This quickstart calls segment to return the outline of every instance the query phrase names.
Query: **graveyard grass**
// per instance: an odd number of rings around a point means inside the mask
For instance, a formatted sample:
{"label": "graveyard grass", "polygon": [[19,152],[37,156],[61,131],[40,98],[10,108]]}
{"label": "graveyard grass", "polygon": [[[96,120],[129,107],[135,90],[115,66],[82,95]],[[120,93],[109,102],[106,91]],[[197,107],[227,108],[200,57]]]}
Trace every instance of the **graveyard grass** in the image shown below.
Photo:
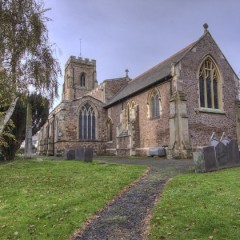
{"label": "graveyard grass", "polygon": [[168,183],[155,209],[153,218],[151,223],[152,229],[149,239],[165,239],[169,240],[173,239],[182,240],[190,239],[203,240],[210,239],[233,240],[239,239],[240,233],[240,168],[232,168],[210,173],[200,174],[188,174],[180,175],[176,177]]}
{"label": "graveyard grass", "polygon": [[42,161],[32,160],[18,160],[13,162],[0,164],[0,225],[1,239],[67,239],[73,234],[75,230],[82,226],[85,221],[105,205],[105,203],[113,198],[125,186],[139,177],[146,169],[146,167],[138,166],[92,163],[85,163],[78,161],[62,161],[56,160],[52,161],[46,160]]}

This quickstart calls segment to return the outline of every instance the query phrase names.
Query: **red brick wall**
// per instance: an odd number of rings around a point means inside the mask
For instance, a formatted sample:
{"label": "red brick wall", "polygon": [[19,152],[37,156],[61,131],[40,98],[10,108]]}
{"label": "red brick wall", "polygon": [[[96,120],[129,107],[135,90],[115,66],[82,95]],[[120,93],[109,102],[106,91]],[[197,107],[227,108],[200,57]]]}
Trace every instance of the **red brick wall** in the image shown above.
{"label": "red brick wall", "polygon": [[[169,139],[169,111],[170,89],[170,82],[166,82],[157,86],[160,93],[161,99],[162,113],[159,119],[148,119],[147,114],[147,108],[148,94],[153,88],[150,89],[121,103],[117,104],[112,107],[108,109],[108,114],[112,119],[114,123],[113,132],[113,142],[111,147],[115,147],[116,145],[115,139],[116,135],[116,127],[120,121],[120,115],[122,108],[122,104],[124,109],[129,101],[130,103],[133,99],[138,107],[138,111],[139,125],[135,126],[136,130],[140,132],[135,134],[139,136],[135,140],[135,148],[146,148],[159,146],[168,145]],[[142,150],[138,150],[138,152],[142,152]]]}

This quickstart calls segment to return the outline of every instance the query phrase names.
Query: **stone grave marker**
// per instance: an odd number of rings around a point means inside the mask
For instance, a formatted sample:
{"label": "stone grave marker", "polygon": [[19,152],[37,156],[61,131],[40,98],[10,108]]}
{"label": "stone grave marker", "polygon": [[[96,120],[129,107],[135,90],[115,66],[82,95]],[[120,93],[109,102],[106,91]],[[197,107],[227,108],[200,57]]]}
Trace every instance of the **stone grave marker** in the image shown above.
{"label": "stone grave marker", "polygon": [[221,142],[226,146],[229,144],[230,140],[230,139],[225,133],[224,131],[221,137],[220,142]]}
{"label": "stone grave marker", "polygon": [[227,146],[224,145],[224,143],[220,142],[219,143],[215,148],[217,161],[218,163],[218,165],[221,169],[221,167],[225,167],[228,163],[228,150]]}
{"label": "stone grave marker", "polygon": [[213,132],[212,136],[210,138],[210,146],[214,146],[215,147],[219,142],[216,136],[215,132]]}
{"label": "stone grave marker", "polygon": [[84,161],[87,162],[92,162],[93,158],[93,148],[91,147],[86,147],[85,150],[85,156]]}
{"label": "stone grave marker", "polygon": [[229,143],[228,146],[228,155],[229,165],[231,166],[237,164],[235,163],[240,163],[239,156],[238,144],[237,141],[232,139]]}
{"label": "stone grave marker", "polygon": [[206,146],[208,147],[203,147],[203,154],[205,167],[205,171],[207,172],[217,170],[217,164],[215,152],[215,147],[213,146]]}
{"label": "stone grave marker", "polygon": [[203,152],[201,151],[195,151],[197,152],[193,152],[193,159],[195,167],[195,171],[196,173],[200,173],[205,172],[205,168],[204,159]]}
{"label": "stone grave marker", "polygon": [[85,154],[85,149],[82,147],[77,147],[79,148],[75,149],[75,159],[78,160],[84,160]]}
{"label": "stone grave marker", "polygon": [[65,150],[64,157],[64,159],[69,160],[74,160],[75,158],[75,150]]}

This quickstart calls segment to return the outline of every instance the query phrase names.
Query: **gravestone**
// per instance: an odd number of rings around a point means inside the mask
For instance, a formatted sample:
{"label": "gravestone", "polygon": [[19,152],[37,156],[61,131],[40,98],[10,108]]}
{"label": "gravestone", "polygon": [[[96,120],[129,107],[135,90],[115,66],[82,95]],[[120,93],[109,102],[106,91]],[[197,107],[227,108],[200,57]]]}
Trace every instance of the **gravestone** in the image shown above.
{"label": "gravestone", "polygon": [[75,149],[75,159],[78,160],[84,160],[85,150],[83,147],[77,147],[79,148]]}
{"label": "gravestone", "polygon": [[93,158],[93,148],[91,147],[86,147],[85,150],[85,155],[84,162],[92,162]]}
{"label": "gravestone", "polygon": [[203,155],[204,159],[205,169],[206,172],[211,171],[217,170],[217,164],[215,152],[215,147],[213,146],[206,146],[208,147],[203,147]]}
{"label": "gravestone", "polygon": [[224,145],[224,143],[220,142],[215,148],[217,161],[220,168],[225,167],[228,163],[228,150],[227,146]]}
{"label": "gravestone", "polygon": [[214,131],[210,139],[210,146],[214,146],[215,147],[219,142],[216,136],[215,132]]}
{"label": "gravestone", "polygon": [[231,166],[237,164],[235,163],[240,163],[239,159],[239,155],[238,144],[236,140],[231,140],[228,145],[228,153],[229,165]]}
{"label": "gravestone", "polygon": [[226,146],[229,144],[230,140],[230,139],[225,133],[224,131],[221,137],[220,142],[221,142]]}
{"label": "gravestone", "polygon": [[203,152],[201,151],[195,151],[197,152],[193,152],[193,159],[195,167],[195,171],[196,173],[200,173],[205,172],[205,168],[204,159]]}
{"label": "gravestone", "polygon": [[64,157],[65,160],[74,160],[75,158],[75,150],[65,150]]}

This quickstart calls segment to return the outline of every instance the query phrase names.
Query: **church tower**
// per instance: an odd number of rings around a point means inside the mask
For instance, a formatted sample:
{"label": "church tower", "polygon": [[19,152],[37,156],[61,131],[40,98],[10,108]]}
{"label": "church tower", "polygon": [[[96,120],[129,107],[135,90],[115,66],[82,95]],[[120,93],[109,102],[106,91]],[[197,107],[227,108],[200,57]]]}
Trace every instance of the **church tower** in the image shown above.
{"label": "church tower", "polygon": [[62,96],[62,100],[68,100],[70,101],[81,97],[92,90],[97,87],[98,83],[96,79],[96,60],[90,60],[87,58],[78,57],[78,58],[71,56],[65,65],[65,71],[63,89]]}

